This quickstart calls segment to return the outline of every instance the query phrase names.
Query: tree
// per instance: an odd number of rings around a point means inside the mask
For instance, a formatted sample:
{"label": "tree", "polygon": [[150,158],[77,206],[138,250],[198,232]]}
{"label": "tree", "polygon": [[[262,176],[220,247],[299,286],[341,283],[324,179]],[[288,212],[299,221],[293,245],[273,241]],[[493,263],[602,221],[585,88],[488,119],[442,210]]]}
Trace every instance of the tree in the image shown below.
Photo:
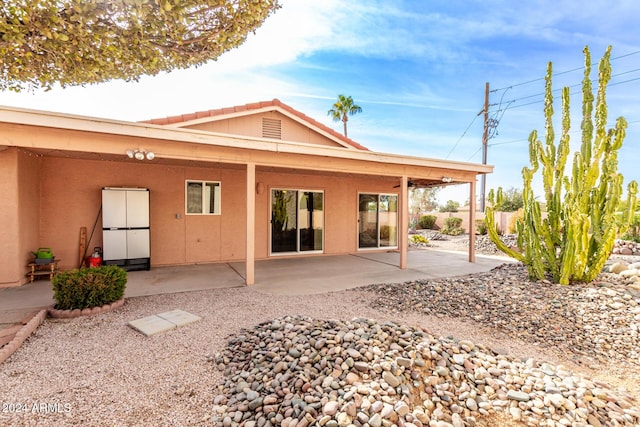
{"label": "tree", "polygon": [[498,191],[502,191],[502,195],[498,198],[502,201],[500,203],[495,205],[494,208],[496,211],[507,212],[514,212],[523,207],[523,199],[521,191],[512,187],[503,192],[500,188]]}
{"label": "tree", "polygon": [[410,211],[415,214],[418,214],[422,212],[427,212],[433,210],[437,207],[437,202],[436,197],[441,187],[431,187],[429,188],[411,188],[409,192],[409,199]]}
{"label": "tree", "polygon": [[248,33],[256,30],[270,14],[279,8],[278,0],[125,0],[103,1],[69,0],[10,0],[0,5],[0,90],[49,89],[57,82],[62,86],[98,83],[112,79],[137,80],[143,75],[154,75],[160,72],[201,65],[242,44],[246,39]]}
{"label": "tree", "polygon": [[[543,279],[549,274],[556,283],[591,282],[600,273],[613,248],[616,237],[628,228],[636,204],[638,187],[635,181],[628,183],[628,208],[622,215],[618,214],[622,192],[623,176],[617,172],[617,154],[624,140],[627,123],[623,117],[618,118],[614,128],[606,130],[607,117],[606,88],[611,76],[610,57],[611,46],[607,49],[599,64],[598,87],[595,110],[590,76],[591,62],[589,50],[585,47],[585,68],[582,86],[583,98],[582,141],[580,150],[574,154],[572,170],[570,176],[565,176],[565,166],[569,151],[570,116],[569,111],[569,86],[562,89],[562,133],[556,147],[553,125],[552,64],[547,67],[544,110],[546,125],[545,147],[534,130],[529,136],[530,167],[523,168],[523,218],[517,222],[517,250],[510,249],[500,240],[494,218],[494,208],[490,206],[486,211],[491,239],[506,254],[523,262],[527,266],[530,278]],[[534,199],[531,182],[542,164],[542,179],[547,209],[547,218],[542,218],[540,203]],[[490,203],[494,201],[493,189],[489,195]],[[501,203],[499,190],[497,203]]]}
{"label": "tree", "polygon": [[362,113],[362,108],[355,104],[351,96],[345,97],[344,95],[340,94],[337,101],[333,104],[332,108],[328,111],[328,115],[332,116],[333,121],[342,121],[344,126],[344,136],[347,137],[347,127],[348,115],[352,116],[358,113]]}
{"label": "tree", "polygon": [[458,212],[458,208],[460,207],[460,203],[452,200],[448,200],[444,206],[440,207],[439,211],[442,212]]}

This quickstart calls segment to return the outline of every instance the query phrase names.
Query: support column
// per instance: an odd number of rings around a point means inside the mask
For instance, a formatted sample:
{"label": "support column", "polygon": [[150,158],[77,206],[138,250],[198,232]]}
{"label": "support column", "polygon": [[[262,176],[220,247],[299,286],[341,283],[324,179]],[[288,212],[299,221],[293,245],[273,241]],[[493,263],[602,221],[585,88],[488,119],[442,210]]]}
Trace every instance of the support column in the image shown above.
{"label": "support column", "polygon": [[408,198],[408,178],[406,175],[401,177],[401,190],[399,220],[399,234],[398,232],[400,251],[400,269],[406,269],[407,265],[408,239],[408,225],[409,221]]}
{"label": "support column", "polygon": [[469,183],[470,187],[469,204],[469,252],[468,254],[469,258],[469,262],[475,263],[475,230],[476,208],[476,179],[475,179]]}
{"label": "support column", "polygon": [[246,266],[245,277],[245,285],[253,285],[255,282],[255,200],[256,187],[255,174],[255,163],[247,163],[246,190],[246,247],[245,262]]}

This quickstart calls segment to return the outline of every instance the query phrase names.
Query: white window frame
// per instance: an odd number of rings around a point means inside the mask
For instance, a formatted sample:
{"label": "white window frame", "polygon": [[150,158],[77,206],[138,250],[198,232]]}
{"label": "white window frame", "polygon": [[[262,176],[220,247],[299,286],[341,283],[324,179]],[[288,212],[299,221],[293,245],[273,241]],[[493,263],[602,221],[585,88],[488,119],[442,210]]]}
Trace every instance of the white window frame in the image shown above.
{"label": "white window frame", "polygon": [[[221,198],[221,182],[218,181],[187,179],[185,182],[185,215],[221,215],[221,207],[222,203]],[[208,185],[213,185],[214,189],[214,212],[204,212],[204,208],[206,205],[205,191],[201,191],[201,205],[203,212],[189,212],[188,201],[188,192],[189,184],[193,184],[191,183],[201,184],[203,190]]]}

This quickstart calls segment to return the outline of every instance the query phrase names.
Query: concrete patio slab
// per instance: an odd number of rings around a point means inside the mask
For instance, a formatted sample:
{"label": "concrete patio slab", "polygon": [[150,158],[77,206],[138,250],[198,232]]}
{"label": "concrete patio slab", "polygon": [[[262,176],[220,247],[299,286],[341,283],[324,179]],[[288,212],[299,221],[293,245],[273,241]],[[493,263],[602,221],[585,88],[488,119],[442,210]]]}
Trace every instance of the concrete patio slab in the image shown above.
{"label": "concrete patio slab", "polygon": [[[476,255],[476,263],[469,263],[467,253],[426,249],[408,251],[407,269],[399,269],[399,252],[370,252],[362,251],[357,254],[307,257],[273,257],[269,259],[256,261],[255,284],[250,289],[268,294],[289,295],[313,294],[336,291],[379,283],[395,283],[413,280],[472,274],[489,270],[505,262],[514,261],[504,257]],[[182,292],[240,287],[244,287],[245,262],[240,262],[162,267],[154,267],[149,271],[133,271],[128,273],[128,280],[124,298]],[[0,324],[10,325],[19,322],[29,313],[54,304],[51,282],[47,280],[40,280],[17,287],[0,289]]]}

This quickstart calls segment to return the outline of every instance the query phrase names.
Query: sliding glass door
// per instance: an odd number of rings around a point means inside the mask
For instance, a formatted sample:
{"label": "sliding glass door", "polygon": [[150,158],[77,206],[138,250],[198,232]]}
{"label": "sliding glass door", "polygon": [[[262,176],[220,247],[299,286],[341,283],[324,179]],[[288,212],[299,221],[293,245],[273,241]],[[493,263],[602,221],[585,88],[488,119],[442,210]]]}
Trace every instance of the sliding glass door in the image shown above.
{"label": "sliding glass door", "polygon": [[394,247],[398,247],[398,196],[386,194],[359,194],[359,231],[358,236],[359,248],[371,248]]}
{"label": "sliding glass door", "polygon": [[297,249],[297,191],[285,190],[272,190],[272,214],[271,221],[272,227],[271,240],[272,252],[295,252]]}
{"label": "sliding glass door", "polygon": [[320,253],[323,249],[324,207],[323,193],[310,191],[274,189],[271,192],[271,253],[293,253],[315,251]]}

